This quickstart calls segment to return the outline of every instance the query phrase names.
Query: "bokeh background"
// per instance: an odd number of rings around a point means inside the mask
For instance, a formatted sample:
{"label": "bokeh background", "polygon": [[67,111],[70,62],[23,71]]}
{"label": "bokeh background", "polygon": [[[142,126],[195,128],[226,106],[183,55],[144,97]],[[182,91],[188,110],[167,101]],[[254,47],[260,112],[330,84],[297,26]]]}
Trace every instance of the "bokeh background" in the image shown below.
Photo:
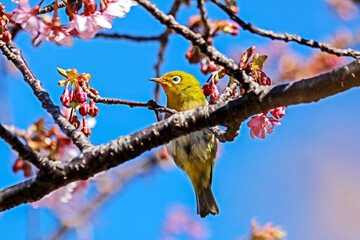
{"label": "bokeh background", "polygon": [[[288,239],[314,239],[321,240],[338,239],[357,240],[360,226],[360,123],[360,89],[354,89],[315,103],[288,107],[279,127],[264,140],[250,138],[249,130],[244,123],[239,136],[234,142],[221,145],[214,173],[213,192],[220,208],[220,214],[202,219],[196,217],[195,196],[190,182],[183,172],[175,168],[165,170],[161,168],[131,182],[102,206],[85,226],[68,232],[63,239],[161,239],[167,216],[173,207],[180,205],[207,227],[204,239],[235,239],[249,235],[251,218],[262,224],[269,222],[279,225],[288,233]],[[146,101],[153,98],[154,83],[147,80],[155,76],[154,65],[157,59],[159,43],[137,43],[124,40],[94,39],[90,41],[76,40],[72,48],[67,48],[44,42],[37,48],[32,46],[30,36],[22,31],[14,42],[20,48],[31,69],[57,104],[63,91],[56,82],[62,78],[56,71],[56,67],[77,69],[92,74],[91,84],[104,96],[136,101]],[[331,42],[334,36],[352,36],[351,46],[357,49],[357,34],[360,24],[356,6],[341,18],[329,3],[321,0],[303,1],[289,0],[237,1],[242,19],[259,27],[280,32],[296,33],[302,37]],[[3,57],[1,61],[2,70],[0,74],[0,119],[2,123],[12,124],[24,130],[41,117],[47,116],[29,87]],[[236,59],[250,46],[256,46],[259,52],[270,56],[263,69],[276,82],[279,71],[279,60],[272,61],[272,54],[279,58],[277,49],[286,49],[283,54],[291,54],[301,60],[302,64],[312,63],[318,51],[294,44],[276,44],[265,38],[241,31],[238,36],[221,35],[214,40],[215,48]],[[22,205],[0,214],[0,239],[46,239],[59,228],[59,221],[50,209],[34,209],[31,205]],[[101,144],[151,125],[156,119],[153,112],[143,108],[97,105],[101,108],[90,139],[95,144]],[[140,6],[135,6],[125,18],[115,20],[111,32],[150,36],[162,33],[166,29]],[[190,46],[189,42],[180,36],[174,34],[170,36],[161,71],[182,70],[193,74],[202,84],[209,78],[200,72],[200,65],[189,65],[184,53]],[[0,187],[4,188],[25,179],[21,173],[14,174],[11,169],[16,157],[4,142],[0,140],[0,157],[2,161],[0,172]],[[199,13],[193,0],[191,7],[182,6],[177,19],[186,25],[189,16]],[[228,19],[225,15],[212,4],[207,2],[210,19]],[[170,8],[173,1],[154,1],[166,13]],[[3,1],[9,11],[17,6],[12,2]],[[166,104],[165,96],[162,91],[160,103]],[[190,236],[172,236],[176,239],[188,239]],[[349,62],[351,58],[343,58],[338,64]],[[304,74],[312,75],[309,69],[304,67]],[[32,6],[38,3],[30,0]]]}

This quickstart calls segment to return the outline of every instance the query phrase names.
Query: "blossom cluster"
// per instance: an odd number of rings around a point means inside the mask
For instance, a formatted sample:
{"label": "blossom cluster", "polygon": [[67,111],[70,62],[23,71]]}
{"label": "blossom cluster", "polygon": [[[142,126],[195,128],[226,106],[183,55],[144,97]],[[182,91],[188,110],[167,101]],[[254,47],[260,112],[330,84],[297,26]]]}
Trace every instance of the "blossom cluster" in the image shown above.
{"label": "blossom cluster", "polygon": [[[273,117],[268,117],[268,112],[260,113],[252,117],[247,124],[248,127],[250,127],[250,136],[253,138],[257,137],[263,139],[265,138],[265,132],[269,134],[273,132],[274,126],[278,126],[281,124],[278,120],[285,116],[285,107],[279,107],[269,111]],[[255,47],[251,47],[243,54],[241,58],[239,63],[239,67],[243,70],[249,75],[260,85],[266,85],[271,86],[272,82],[270,78],[262,70],[264,62],[266,61],[267,57],[266,55],[255,54],[254,55]],[[251,61],[249,61],[250,57],[254,54]]]}
{"label": "blossom cluster", "polygon": [[58,72],[63,76],[67,78],[62,80],[57,83],[61,86],[65,86],[64,92],[60,98],[62,105],[67,108],[71,109],[69,118],[69,122],[77,128],[80,128],[81,124],[75,110],[78,110],[79,114],[83,117],[81,130],[88,138],[91,134],[91,128],[85,116],[89,115],[89,116],[93,118],[97,116],[99,109],[96,105],[93,99],[91,99],[87,103],[88,97],[86,93],[83,88],[84,86],[88,90],[94,95],[98,96],[100,94],[94,88],[90,87],[88,83],[92,76],[88,73],[83,73],[79,75],[77,69],[71,69],[65,70],[58,68]]}
{"label": "blossom cluster", "polygon": [[5,11],[5,5],[4,7],[0,1],[0,40],[7,42],[11,40],[12,38],[12,34],[8,31],[7,26],[9,19]]}
{"label": "blossom cluster", "polygon": [[[50,159],[54,161],[67,161],[73,157],[77,155],[78,151],[72,143],[71,140],[62,134],[57,126],[54,126],[50,128],[46,127],[45,119],[41,118],[41,119],[37,121],[31,125],[23,136],[21,136],[26,142],[29,147],[33,150],[37,152],[41,152],[45,156]],[[33,171],[30,163],[19,157],[15,162],[13,166],[13,172],[23,171],[25,177],[28,177],[32,175]]]}
{"label": "blossom cluster", "polygon": [[[28,0],[19,0],[18,2],[19,6],[15,9],[11,15],[11,21],[14,23],[19,24],[22,28],[24,30],[32,35],[34,44],[37,45],[44,41],[49,41],[69,47],[73,44],[73,37],[78,37],[85,40],[89,40],[95,37],[98,31],[102,29],[111,29],[113,18],[121,18],[125,16],[136,3],[131,0],[102,0],[99,11],[95,0],[82,0],[83,6],[79,6],[75,2],[67,3],[66,6],[66,11],[69,21],[68,25],[61,25],[57,7],[57,1],[55,1],[54,8],[54,15],[52,20],[49,20],[45,17],[42,18],[38,16],[41,3],[33,8],[30,7]],[[83,12],[79,14],[78,11],[83,7]]]}

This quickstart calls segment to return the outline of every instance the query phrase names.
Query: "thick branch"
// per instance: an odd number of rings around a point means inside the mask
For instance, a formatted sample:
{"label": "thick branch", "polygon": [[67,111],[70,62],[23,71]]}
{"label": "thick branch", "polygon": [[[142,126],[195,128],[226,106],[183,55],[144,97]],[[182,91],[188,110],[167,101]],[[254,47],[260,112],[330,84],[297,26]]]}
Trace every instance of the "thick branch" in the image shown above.
{"label": "thick branch", "polygon": [[35,77],[27,65],[21,54],[21,51],[15,47],[11,41],[6,44],[2,41],[0,41],[0,48],[2,52],[20,71],[23,75],[25,82],[29,84],[33,91],[35,95],[41,103],[43,108],[52,116],[55,122],[61,129],[73,142],[81,151],[85,149],[93,146],[85,136],[82,132],[78,131],[74,126],[70,124],[66,118],[61,114],[59,107],[55,105],[51,99],[49,94],[43,87],[41,81],[35,78]]}
{"label": "thick branch", "polygon": [[121,137],[109,143],[88,149],[68,163],[57,164],[57,173],[62,169],[63,175],[41,171],[36,177],[0,191],[0,210],[6,210],[23,203],[35,201],[54,190],[71,182],[82,179],[86,179],[99,172],[104,171],[128,161],[153,148],[159,146],[188,133],[219,125],[230,126],[235,122],[240,123],[256,113],[264,112],[280,106],[286,106],[304,103],[316,102],[322,99],[360,85],[360,64],[357,60],[349,64],[325,74],[305,80],[269,87],[261,86],[255,91],[230,101],[215,104],[192,110],[178,113],[164,120],[133,134]]}
{"label": "thick branch", "polygon": [[269,30],[265,30],[254,26],[250,23],[246,23],[238,17],[232,12],[230,8],[223,4],[218,0],[210,0],[215,4],[221,8],[221,9],[229,15],[229,17],[239,24],[243,29],[255,34],[257,34],[272,39],[281,40],[287,42],[291,41],[296,42],[302,45],[308,46],[313,48],[317,48],[325,52],[339,56],[350,56],[359,60],[360,56],[360,52],[349,48],[347,49],[340,49],[332,46],[324,42],[319,42],[312,40],[308,40],[294,34],[290,34],[286,33],[285,34],[277,33]]}

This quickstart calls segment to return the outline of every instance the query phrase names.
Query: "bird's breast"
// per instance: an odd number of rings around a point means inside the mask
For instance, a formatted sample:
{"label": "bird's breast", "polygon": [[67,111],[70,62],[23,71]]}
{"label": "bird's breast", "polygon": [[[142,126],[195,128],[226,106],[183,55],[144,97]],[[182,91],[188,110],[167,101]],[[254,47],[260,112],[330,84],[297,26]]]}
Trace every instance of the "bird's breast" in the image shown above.
{"label": "bird's breast", "polygon": [[175,162],[179,167],[183,168],[184,162],[189,161],[203,161],[205,162],[214,160],[210,158],[214,150],[216,153],[217,143],[215,138],[213,135],[209,135],[205,129],[204,131],[198,131],[178,138],[173,140],[166,145],[167,150],[173,158]]}

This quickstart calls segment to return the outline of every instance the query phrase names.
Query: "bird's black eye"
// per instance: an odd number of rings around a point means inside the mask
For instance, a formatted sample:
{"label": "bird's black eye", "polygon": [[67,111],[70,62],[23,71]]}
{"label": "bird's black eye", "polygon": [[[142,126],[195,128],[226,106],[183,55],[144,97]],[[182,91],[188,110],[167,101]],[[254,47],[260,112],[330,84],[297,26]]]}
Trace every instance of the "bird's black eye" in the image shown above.
{"label": "bird's black eye", "polygon": [[181,77],[179,76],[175,76],[172,78],[172,82],[175,84],[179,84],[181,81]]}

